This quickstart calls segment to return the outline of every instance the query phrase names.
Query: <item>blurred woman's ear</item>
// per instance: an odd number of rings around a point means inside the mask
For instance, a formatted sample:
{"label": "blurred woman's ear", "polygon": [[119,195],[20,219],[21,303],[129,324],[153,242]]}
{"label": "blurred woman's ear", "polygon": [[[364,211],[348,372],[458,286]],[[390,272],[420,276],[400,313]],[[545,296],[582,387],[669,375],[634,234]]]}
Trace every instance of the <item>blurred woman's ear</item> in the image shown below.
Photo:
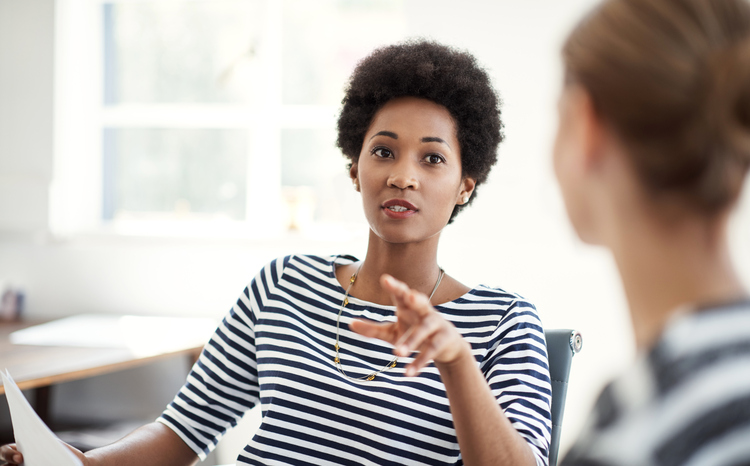
{"label": "blurred woman's ear", "polygon": [[558,102],[558,128],[554,148],[554,169],[569,218],[579,237],[586,243],[599,244],[601,240],[598,227],[597,204],[603,194],[600,190],[609,184],[605,178],[608,172],[607,158],[613,154],[611,144],[615,141],[608,127],[598,114],[590,94],[583,87],[573,84],[567,84],[563,91]]}
{"label": "blurred woman's ear", "polygon": [[579,177],[585,171],[597,164],[603,152],[604,126],[596,113],[593,102],[588,92],[580,86],[574,85],[567,85],[563,91],[558,103],[558,127],[554,150],[554,159],[557,178],[570,176]]}
{"label": "blurred woman's ear", "polygon": [[580,86],[572,85],[566,92],[570,107],[570,118],[572,118],[572,130],[577,138],[582,159],[582,168],[587,169],[593,168],[600,162],[605,149],[604,144],[607,138],[606,128],[596,111],[594,103],[589,92]]}

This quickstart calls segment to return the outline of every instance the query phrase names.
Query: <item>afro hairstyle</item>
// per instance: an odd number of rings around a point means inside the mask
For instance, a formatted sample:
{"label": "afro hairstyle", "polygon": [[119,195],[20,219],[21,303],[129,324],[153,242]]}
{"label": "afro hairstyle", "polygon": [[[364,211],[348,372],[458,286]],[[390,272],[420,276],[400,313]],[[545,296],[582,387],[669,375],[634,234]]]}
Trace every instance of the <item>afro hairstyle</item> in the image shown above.
{"label": "afro hairstyle", "polygon": [[366,133],[377,111],[392,99],[406,96],[427,99],[446,108],[454,120],[461,152],[462,175],[476,180],[476,187],[468,204],[455,206],[448,223],[452,222],[459,211],[476,198],[476,188],[486,180],[492,167],[497,161],[497,148],[503,137],[500,106],[501,102],[493,88],[488,74],[469,53],[427,40],[413,40],[377,49],[358,64],[348,82],[337,126],[338,134],[337,145],[349,160],[349,166],[358,161]]}

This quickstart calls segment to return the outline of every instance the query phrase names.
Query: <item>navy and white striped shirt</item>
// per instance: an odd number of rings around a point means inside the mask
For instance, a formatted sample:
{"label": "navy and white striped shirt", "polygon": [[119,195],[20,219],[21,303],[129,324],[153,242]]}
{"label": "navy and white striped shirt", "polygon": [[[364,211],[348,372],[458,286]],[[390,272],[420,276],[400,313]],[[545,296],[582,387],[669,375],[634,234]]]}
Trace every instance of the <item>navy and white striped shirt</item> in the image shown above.
{"label": "navy and white striped shirt", "polygon": [[[345,293],[335,276],[335,266],[352,262],[350,257],[291,256],[271,262],[253,279],[206,346],[183,387],[158,420],[171,428],[202,458],[216,445],[222,434],[260,401],[263,423],[238,458],[238,464],[355,464],[359,465],[462,464],[445,388],[433,363],[415,377],[403,377],[405,365],[413,359],[400,357],[397,367],[377,375],[374,381],[352,381],[342,376],[333,365],[337,315]],[[540,465],[546,465],[551,428],[550,412],[551,392],[543,330],[534,307],[517,295],[480,285],[456,300],[435,307],[463,334],[502,409],[519,433],[528,441]],[[394,307],[374,304],[351,297],[341,317],[340,342],[343,368],[352,376],[366,375],[387,364],[393,358],[391,345],[353,333],[347,326],[353,319],[362,317],[380,322],[394,322]]]}
{"label": "navy and white striped shirt", "polygon": [[729,466],[750,465],[750,300],[678,316],[672,320],[653,349],[640,357],[631,369],[604,389],[580,438],[561,464],[568,466],[679,466]]}

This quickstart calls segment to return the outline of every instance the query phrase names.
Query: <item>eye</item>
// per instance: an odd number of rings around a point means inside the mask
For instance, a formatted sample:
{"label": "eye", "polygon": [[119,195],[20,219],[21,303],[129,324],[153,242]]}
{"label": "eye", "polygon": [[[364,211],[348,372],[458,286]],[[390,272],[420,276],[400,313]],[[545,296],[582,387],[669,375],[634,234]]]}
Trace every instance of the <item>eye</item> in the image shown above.
{"label": "eye", "polygon": [[437,164],[444,163],[446,159],[442,156],[438,154],[428,154],[425,158],[426,161],[430,164]]}
{"label": "eye", "polygon": [[371,150],[371,154],[381,158],[391,158],[393,157],[393,153],[389,149],[382,147],[376,147]]}

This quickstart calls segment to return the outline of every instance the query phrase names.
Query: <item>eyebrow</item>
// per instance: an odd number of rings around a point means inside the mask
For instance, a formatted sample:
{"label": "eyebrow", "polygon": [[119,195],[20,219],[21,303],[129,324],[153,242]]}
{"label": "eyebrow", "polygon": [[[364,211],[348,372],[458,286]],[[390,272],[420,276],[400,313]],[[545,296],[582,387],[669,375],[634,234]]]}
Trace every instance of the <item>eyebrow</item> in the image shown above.
{"label": "eyebrow", "polygon": [[[441,138],[437,137],[423,137],[421,140],[422,143],[426,143],[433,142],[442,143],[446,145],[450,148],[451,147],[446,141]],[[389,137],[393,139],[398,139],[398,135],[396,133],[389,131],[380,131],[372,136],[370,139],[380,135]]]}
{"label": "eyebrow", "polygon": [[444,140],[438,137],[425,137],[421,139],[421,142],[426,143],[431,142],[435,142],[442,143],[446,145],[450,148],[451,146]]}
{"label": "eyebrow", "polygon": [[381,131],[377,133],[370,138],[371,139],[375,137],[380,135],[389,137],[394,139],[398,139],[398,135],[396,133],[388,131]]}

